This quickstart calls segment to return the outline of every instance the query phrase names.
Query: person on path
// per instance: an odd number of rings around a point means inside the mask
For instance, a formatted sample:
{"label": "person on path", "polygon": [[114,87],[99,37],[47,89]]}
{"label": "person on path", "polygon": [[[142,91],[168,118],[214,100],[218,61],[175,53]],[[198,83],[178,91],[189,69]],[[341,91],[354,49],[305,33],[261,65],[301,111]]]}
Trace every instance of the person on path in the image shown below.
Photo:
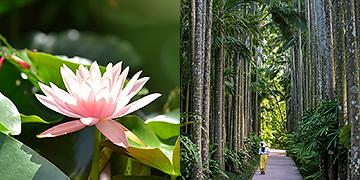
{"label": "person on path", "polygon": [[259,148],[260,162],[260,167],[261,175],[265,175],[266,165],[267,165],[268,157],[269,151],[270,153],[268,146],[267,148],[267,143],[265,141],[261,141],[260,145],[261,147]]}

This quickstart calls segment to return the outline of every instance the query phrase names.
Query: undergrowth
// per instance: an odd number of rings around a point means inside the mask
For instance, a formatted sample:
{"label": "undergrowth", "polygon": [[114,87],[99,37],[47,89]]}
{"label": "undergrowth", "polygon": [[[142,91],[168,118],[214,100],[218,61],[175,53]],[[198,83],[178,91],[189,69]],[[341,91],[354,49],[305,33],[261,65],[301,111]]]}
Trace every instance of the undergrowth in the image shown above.
{"label": "undergrowth", "polygon": [[297,165],[300,172],[305,180],[316,180],[322,178],[321,163],[325,157],[329,156],[328,151],[335,151],[335,156],[338,161],[339,154],[346,154],[346,149],[343,144],[348,141],[346,140],[346,132],[342,133],[345,138],[342,138],[342,144],[339,143],[340,130],[338,130],[337,113],[337,102],[335,101],[325,100],[318,108],[307,110],[299,123],[299,129],[297,132],[287,135],[287,139],[286,148],[288,156],[292,157]]}
{"label": "undergrowth", "polygon": [[[219,167],[219,162],[215,161],[212,156],[216,150],[215,147],[216,144],[211,144],[209,147],[209,169],[203,169],[204,173],[204,179],[210,179],[214,180],[221,179],[244,180],[251,179],[253,173],[257,167],[259,162],[259,156],[257,152],[258,145],[260,142],[260,138],[256,136],[252,136],[244,141],[245,147],[241,150],[236,152],[228,147],[224,148],[225,167],[225,171],[222,171]],[[197,163],[198,162],[195,144],[191,140],[188,136],[181,136],[181,154],[180,158],[181,166],[181,175],[180,173],[182,179],[190,179],[191,175],[191,171],[193,166],[192,162],[196,159]],[[229,171],[233,171],[232,166],[233,162],[237,165],[239,170],[235,174]],[[209,177],[205,176],[209,173]]]}

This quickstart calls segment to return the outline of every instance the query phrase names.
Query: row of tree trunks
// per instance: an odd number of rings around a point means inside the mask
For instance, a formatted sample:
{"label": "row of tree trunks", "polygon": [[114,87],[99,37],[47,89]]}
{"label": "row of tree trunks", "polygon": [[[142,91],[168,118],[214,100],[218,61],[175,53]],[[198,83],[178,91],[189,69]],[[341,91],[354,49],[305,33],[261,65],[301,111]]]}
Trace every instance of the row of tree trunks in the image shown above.
{"label": "row of tree trunks", "polygon": [[[315,96],[319,97],[319,100],[327,97],[331,100],[337,99],[338,103],[338,127],[340,130],[349,122],[351,125],[351,139],[350,164],[345,161],[338,161],[338,165],[333,163],[335,158],[333,154],[338,150],[335,148],[330,149],[329,154],[321,160],[323,173],[323,179],[328,179],[332,180],[337,179],[360,179],[359,161],[360,143],[359,133],[360,125],[358,116],[360,112],[358,104],[359,102],[359,70],[358,72],[359,60],[358,54],[359,46],[359,40],[355,37],[360,35],[360,17],[359,2],[352,0],[342,0],[338,1],[322,0],[305,0],[305,16],[308,22],[307,40],[304,61],[310,65],[304,65],[305,71],[305,81],[310,87],[305,86],[304,97],[305,107],[315,107],[320,101],[314,102]],[[290,91],[294,97],[300,96],[299,92]],[[297,64],[292,63],[295,72],[300,72],[297,68]],[[292,90],[298,84],[292,83]],[[290,110],[297,110],[292,104]],[[300,103],[293,100],[291,104],[296,103]],[[340,157],[340,159],[344,159],[347,155]],[[346,52],[344,39],[346,39]],[[294,76],[291,81],[296,81]],[[335,87],[337,92],[337,97],[335,93]],[[294,118],[298,120],[299,116]],[[335,69],[335,61],[336,63],[336,72]],[[298,101],[302,102],[298,97]],[[348,122],[346,116],[348,114]]]}
{"label": "row of tree trunks", "polygon": [[[183,2],[189,4],[183,8],[189,7],[189,14],[188,18],[189,34],[188,44],[184,43],[186,48],[182,52],[187,55],[186,59],[188,64],[184,65],[189,68],[189,82],[182,81],[182,93],[181,110],[187,117],[186,124],[181,130],[182,135],[188,136],[196,146],[196,153],[197,157],[193,160],[192,165],[191,179],[203,179],[210,176],[210,168],[209,159],[217,161],[219,169],[225,172],[224,149],[228,144],[231,150],[236,152],[242,150],[245,145],[243,141],[244,137],[249,137],[252,133],[259,134],[260,125],[259,114],[260,103],[253,97],[258,97],[257,93],[252,93],[250,88],[252,81],[252,59],[248,57],[241,56],[241,47],[229,48],[229,43],[227,39],[230,35],[236,38],[245,38],[240,34],[234,36],[226,30],[223,26],[224,21],[222,21],[212,19],[212,13],[220,12],[225,8],[224,3],[215,2],[218,6],[216,10],[213,10],[213,4],[212,0],[191,0]],[[225,92],[225,80],[230,82],[233,86],[233,93]],[[226,68],[233,69],[236,76],[231,75],[225,76],[224,71]],[[209,147],[211,143],[216,150],[210,158],[209,156]],[[252,36],[249,32],[248,44],[248,48],[252,50]],[[234,163],[231,167],[233,172],[238,171],[239,167]],[[214,18],[219,18],[218,14],[214,14]],[[219,40],[214,43],[214,39]],[[253,2],[250,6],[254,6]]]}

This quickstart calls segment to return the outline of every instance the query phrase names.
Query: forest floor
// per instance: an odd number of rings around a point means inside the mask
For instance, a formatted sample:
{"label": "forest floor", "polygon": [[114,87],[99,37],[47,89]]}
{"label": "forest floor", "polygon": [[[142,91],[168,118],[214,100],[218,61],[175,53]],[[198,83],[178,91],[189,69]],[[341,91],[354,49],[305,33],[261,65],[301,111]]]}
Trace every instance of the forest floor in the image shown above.
{"label": "forest floor", "polygon": [[260,175],[260,171],[258,167],[252,180],[301,180],[303,179],[298,170],[294,162],[291,158],[286,156],[286,150],[270,149],[270,153],[268,157],[268,163],[266,169],[266,174],[264,175]]}

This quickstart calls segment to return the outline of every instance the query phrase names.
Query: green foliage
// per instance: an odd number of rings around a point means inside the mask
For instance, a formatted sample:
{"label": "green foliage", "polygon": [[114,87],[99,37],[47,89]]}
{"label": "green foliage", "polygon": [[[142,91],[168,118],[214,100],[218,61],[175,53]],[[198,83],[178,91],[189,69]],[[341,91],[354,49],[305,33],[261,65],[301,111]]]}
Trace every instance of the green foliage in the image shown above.
{"label": "green foliage", "polygon": [[136,116],[126,116],[121,118],[117,121],[133,132],[136,136],[140,138],[142,142],[149,146],[146,147],[133,141],[129,139],[130,148],[125,148],[115,145],[108,140],[101,142],[101,146],[107,147],[119,153],[132,158],[140,162],[149,166],[160,170],[170,175],[180,175],[179,158],[179,154],[180,142],[176,136],[170,139],[162,139],[158,138],[155,132],[150,127],[145,124],[143,120]]}
{"label": "green foliage", "polygon": [[[230,148],[228,145],[227,147],[222,150],[224,150],[225,164],[227,165],[226,167],[228,171],[233,171],[232,169],[232,165],[235,164],[236,166],[241,167],[242,165],[242,157],[240,155],[240,151],[239,153],[234,151],[235,150],[230,149]],[[249,153],[245,152],[241,154],[244,154],[247,158]],[[241,152],[243,152],[242,150]]]}
{"label": "green foliage", "polygon": [[[93,140],[93,127],[87,127],[77,132],[55,138],[43,139],[35,138],[37,134],[61,121],[68,121],[72,119],[52,111],[39,103],[34,94],[39,93],[38,82],[48,83],[52,82],[60,87],[64,88],[60,72],[60,67],[65,64],[74,71],[80,63],[69,62],[67,57],[57,57],[49,54],[24,50],[15,50],[0,36],[3,42],[7,47],[0,46],[0,57],[6,57],[0,69],[0,83],[7,85],[0,86],[1,98],[2,102],[0,107],[1,115],[0,123],[4,126],[0,130],[8,130],[2,132],[11,135],[20,134],[16,139],[30,146],[25,146],[16,140],[17,144],[10,141],[12,137],[6,135],[5,142],[0,142],[1,149],[0,156],[3,160],[1,164],[9,166],[5,169],[9,175],[4,176],[5,171],[0,171],[1,176],[10,179],[18,179],[18,178],[9,178],[20,171],[18,167],[29,167],[19,179],[52,179],[49,175],[61,179],[86,179],[89,175],[91,169]],[[102,169],[109,160],[114,165],[132,168],[132,175],[139,175],[151,178],[160,177],[156,176],[176,178],[180,173],[180,157],[179,125],[179,106],[178,102],[179,94],[175,91],[169,99],[165,109],[172,112],[166,115],[159,116],[153,119],[151,128],[145,124],[143,120],[137,117],[127,116],[122,118],[121,123],[131,130],[150,146],[146,147],[131,141],[131,147],[126,150],[120,150],[105,141],[103,142],[117,152],[132,158],[127,161],[131,164],[110,159],[112,151],[105,159],[100,157]],[[16,55],[30,65],[30,69],[26,69],[13,60],[9,55]],[[148,90],[144,88],[133,99],[137,99],[142,95],[147,94]],[[14,161],[19,165],[13,166],[9,165],[9,161]],[[125,173],[114,174],[119,171],[112,171],[112,175],[120,176]],[[14,115],[8,124],[9,113]],[[14,112],[15,104],[19,111]],[[17,147],[21,147],[22,151],[18,152]],[[106,67],[100,67],[103,73]],[[38,155],[34,150],[40,153],[44,158]],[[56,166],[52,165],[48,160],[52,161]],[[21,125],[23,128],[20,135]],[[77,57],[76,59],[85,59]],[[16,161],[13,157],[17,157]]]}
{"label": "green foliage", "polygon": [[0,132],[5,134],[8,135],[19,135],[21,132],[21,124],[20,115],[16,107],[12,102],[11,100],[10,100],[6,97],[0,92]]}
{"label": "green foliage", "polygon": [[287,151],[288,155],[292,157],[298,165],[300,171],[303,175],[305,179],[320,179],[321,177],[320,164],[319,159],[326,156],[329,150],[334,151],[335,147],[339,149],[338,154],[346,153],[346,148],[341,147],[339,143],[339,134],[340,132],[337,127],[337,101],[326,100],[321,102],[323,103],[316,109],[308,109],[301,119],[302,120],[299,126],[299,131],[295,133],[287,135],[288,139],[286,146]]}
{"label": "green foliage", "polygon": [[0,175],[2,179],[31,179],[46,180],[50,179],[59,180],[67,180],[69,179],[64,173],[51,163],[27,146],[12,137],[6,135],[0,132]]}
{"label": "green foliage", "polygon": [[[199,162],[199,160],[197,157],[196,145],[192,142],[190,138],[186,136],[180,136],[181,145],[180,156],[181,172],[180,176],[184,179],[190,179],[192,171],[193,163],[194,162]],[[203,169],[204,173],[204,178],[207,179],[216,177],[218,174],[222,174],[223,176],[227,177],[226,173],[220,170],[218,162],[211,158],[214,153],[215,153],[216,149],[216,144],[210,144],[209,147],[209,169]],[[206,177],[206,173],[209,173],[210,177]]]}
{"label": "green foliage", "polygon": [[145,122],[157,135],[158,136],[163,139],[168,139],[175,136],[179,136],[180,134],[180,108],[178,108],[166,114],[156,116],[155,118],[152,118],[145,121]]}
{"label": "green foliage", "polygon": [[[246,180],[251,179],[252,176],[253,178],[253,174],[258,166],[260,158],[258,154],[258,148],[261,140],[258,136],[254,135],[251,136],[251,137],[244,139],[245,146],[242,150],[237,152],[238,157],[240,157],[241,163],[240,167],[239,165],[239,170],[236,174],[228,172],[227,173],[230,179]],[[226,154],[225,157],[226,159]]]}
{"label": "green foliage", "polygon": [[[210,177],[206,177],[206,175],[204,172],[204,178],[207,179],[215,179],[220,175],[224,177],[228,178],[228,174],[227,176],[226,172],[222,171],[219,166],[220,163],[212,158],[213,154],[215,153],[217,149],[215,147],[218,145],[215,143],[209,145],[209,167],[210,169],[208,171],[210,175],[208,176]],[[206,169],[203,170],[206,171]]]}
{"label": "green foliage", "polygon": [[345,125],[340,133],[339,137],[340,139],[339,138],[339,143],[343,144],[345,148],[349,148],[350,147],[351,139],[351,128],[350,124],[346,124],[348,125]]}
{"label": "green foliage", "polygon": [[195,160],[195,162],[199,162],[198,157],[197,159],[196,145],[186,136],[180,136],[181,147],[180,152],[180,166],[181,168],[180,173],[181,177],[185,178],[186,179],[190,178],[193,160]]}

